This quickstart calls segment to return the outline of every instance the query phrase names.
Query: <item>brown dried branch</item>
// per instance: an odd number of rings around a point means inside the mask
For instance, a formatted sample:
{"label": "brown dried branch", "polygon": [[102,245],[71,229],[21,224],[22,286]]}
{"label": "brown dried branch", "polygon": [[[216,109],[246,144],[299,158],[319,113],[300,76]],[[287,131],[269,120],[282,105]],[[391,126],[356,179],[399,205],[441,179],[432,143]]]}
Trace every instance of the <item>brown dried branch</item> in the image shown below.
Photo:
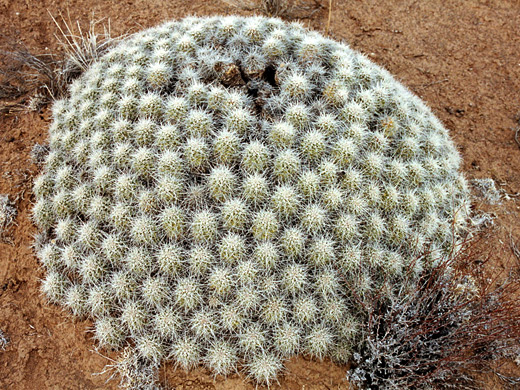
{"label": "brown dried branch", "polygon": [[518,350],[520,337],[520,307],[517,303],[520,285],[512,276],[495,275],[490,281],[483,268],[484,262],[474,262],[482,256],[469,242],[463,249],[423,274],[420,278],[406,277],[399,288],[386,288],[379,291],[355,297],[362,311],[367,311],[364,332],[365,341],[362,349],[355,357],[357,366],[349,372],[351,380],[372,389],[419,389],[429,386],[461,388],[478,388],[478,384],[471,372],[494,372],[493,361],[497,358],[511,355]]}

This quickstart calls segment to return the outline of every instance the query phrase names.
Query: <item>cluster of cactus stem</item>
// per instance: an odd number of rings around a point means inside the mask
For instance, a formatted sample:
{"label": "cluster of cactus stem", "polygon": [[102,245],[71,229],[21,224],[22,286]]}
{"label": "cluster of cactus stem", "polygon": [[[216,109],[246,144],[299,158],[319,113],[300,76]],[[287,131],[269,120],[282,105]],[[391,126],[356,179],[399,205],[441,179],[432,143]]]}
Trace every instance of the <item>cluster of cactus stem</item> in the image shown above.
{"label": "cluster of cactus stem", "polygon": [[228,374],[240,364],[253,380],[268,384],[277,379],[286,358],[300,353],[345,363],[357,346],[360,314],[352,310],[354,295],[376,290],[391,279],[397,287],[404,273],[421,273],[437,256],[452,252],[467,216],[467,185],[459,170],[460,157],[443,126],[422,102],[384,71],[353,50],[296,24],[259,17],[188,18],[137,33],[110,51],[70,86],[70,96],[54,103],[49,145],[43,172],[35,181],[33,218],[40,231],[36,253],[47,271],[42,287],[50,301],[66,306],[73,314],[94,319],[94,335],[102,348],[120,349],[131,341],[140,357],[155,366],[168,359],[186,370],[203,363],[215,374]]}

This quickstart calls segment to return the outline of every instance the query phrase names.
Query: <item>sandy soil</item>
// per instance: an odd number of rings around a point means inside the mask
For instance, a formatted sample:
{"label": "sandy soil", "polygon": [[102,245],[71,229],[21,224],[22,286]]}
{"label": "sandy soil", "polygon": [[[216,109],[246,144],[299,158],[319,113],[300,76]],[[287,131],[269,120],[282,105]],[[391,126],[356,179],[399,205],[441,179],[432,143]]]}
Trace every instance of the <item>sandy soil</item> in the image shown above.
{"label": "sandy soil", "polygon": [[[511,268],[511,240],[519,241],[520,146],[515,140],[515,130],[520,127],[520,3],[516,0],[479,0],[442,1],[391,0],[384,2],[373,0],[334,0],[329,35],[369,55],[372,60],[386,68],[428,103],[450,131],[464,158],[463,168],[469,178],[493,178],[505,196],[501,204],[492,205],[476,200],[475,209],[495,214],[494,225],[485,238],[485,246],[492,255],[491,267],[498,271],[505,271]],[[106,383],[111,373],[97,375],[109,361],[95,350],[89,322],[76,320],[58,307],[47,304],[39,291],[39,280],[43,275],[30,246],[35,229],[30,220],[32,181],[39,169],[29,159],[32,145],[45,142],[50,113],[45,109],[39,112],[0,117],[0,194],[7,193],[15,202],[18,212],[15,224],[8,232],[9,243],[0,243],[0,329],[11,339],[4,352],[0,348],[0,389],[116,389],[117,379]],[[123,0],[119,1],[85,0],[0,0],[0,33],[13,36],[26,45],[40,52],[55,52],[59,50],[54,34],[57,30],[47,11],[54,15],[63,13],[86,28],[92,18],[110,17],[113,34],[121,34],[152,26],[162,21],[191,14],[203,15],[226,14],[234,11],[217,0]],[[279,386],[285,389],[348,389],[345,377],[346,367],[336,366],[327,361],[317,362],[302,357],[290,360]],[[240,375],[215,379],[202,367],[187,374],[166,366],[161,372],[161,382],[177,389],[254,389],[253,385]],[[323,7],[302,23],[325,33],[328,18],[327,0],[322,0]],[[498,380],[489,379],[488,389],[504,389]]]}

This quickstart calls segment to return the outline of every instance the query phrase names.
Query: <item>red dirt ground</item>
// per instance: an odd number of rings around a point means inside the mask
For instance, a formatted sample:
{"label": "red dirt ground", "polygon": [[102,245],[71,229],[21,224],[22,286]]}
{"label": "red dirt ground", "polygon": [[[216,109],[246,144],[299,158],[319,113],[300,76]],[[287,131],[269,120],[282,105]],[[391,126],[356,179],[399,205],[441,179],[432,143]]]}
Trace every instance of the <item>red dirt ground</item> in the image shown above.
{"label": "red dirt ground", "polygon": [[[515,140],[515,130],[520,127],[520,3],[516,0],[479,1],[475,0],[443,1],[392,0],[381,2],[374,0],[333,0],[330,35],[369,55],[373,61],[383,66],[428,103],[450,131],[464,158],[463,168],[468,178],[492,178],[509,197],[497,206],[476,201],[475,209],[496,214],[494,226],[485,239],[485,245],[492,253],[492,265],[497,272],[511,268],[511,240],[519,241],[520,146]],[[15,224],[8,232],[11,243],[0,243],[0,329],[11,339],[4,352],[0,348],[0,389],[116,389],[118,380],[106,382],[110,374],[91,375],[102,371],[108,360],[95,351],[89,321],[78,321],[58,307],[47,304],[39,291],[39,279],[44,276],[31,248],[35,227],[31,224],[32,181],[38,170],[29,157],[32,145],[46,141],[49,112],[45,110],[0,117],[0,194],[7,193],[15,202],[18,212]],[[85,0],[0,0],[0,33],[13,36],[37,52],[56,52],[60,50],[54,35],[56,28],[48,12],[55,16],[61,13],[87,28],[90,19],[103,17],[110,18],[113,35],[140,30],[163,21],[192,14],[203,15],[228,14],[236,11],[217,0],[123,0],[119,1]],[[280,383],[272,388],[295,389],[347,389],[345,378],[346,368],[327,362],[317,362],[302,357],[290,360]],[[253,389],[254,385],[238,374],[216,380],[202,367],[187,374],[167,366],[161,373],[161,382],[175,389]],[[322,8],[302,23],[325,33],[329,0],[322,0]],[[489,379],[487,389],[505,389],[498,380]]]}

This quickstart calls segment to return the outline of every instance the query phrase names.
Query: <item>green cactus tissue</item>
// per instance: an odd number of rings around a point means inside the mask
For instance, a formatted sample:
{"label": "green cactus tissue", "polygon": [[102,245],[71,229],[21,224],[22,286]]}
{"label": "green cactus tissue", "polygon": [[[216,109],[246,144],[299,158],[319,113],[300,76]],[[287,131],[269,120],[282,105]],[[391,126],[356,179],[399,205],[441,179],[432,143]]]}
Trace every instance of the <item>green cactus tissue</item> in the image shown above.
{"label": "green cactus tissue", "polygon": [[101,348],[117,349],[133,344],[140,359],[156,366],[167,360],[187,370],[202,363],[215,374],[227,374],[240,367],[257,382],[271,383],[282,370],[284,360],[297,353],[346,362],[359,341],[359,316],[352,308],[353,295],[380,288],[384,280],[398,284],[405,271],[419,273],[456,246],[467,218],[468,198],[465,179],[459,171],[460,157],[442,124],[421,101],[385,71],[346,46],[296,24],[260,17],[190,17],[131,35],[107,53],[70,86],[69,97],[54,103],[48,153],[42,174],[35,180],[33,218],[40,231],[36,246],[37,254],[47,273],[41,287],[50,301],[65,306],[75,315],[94,320],[94,335]]}

